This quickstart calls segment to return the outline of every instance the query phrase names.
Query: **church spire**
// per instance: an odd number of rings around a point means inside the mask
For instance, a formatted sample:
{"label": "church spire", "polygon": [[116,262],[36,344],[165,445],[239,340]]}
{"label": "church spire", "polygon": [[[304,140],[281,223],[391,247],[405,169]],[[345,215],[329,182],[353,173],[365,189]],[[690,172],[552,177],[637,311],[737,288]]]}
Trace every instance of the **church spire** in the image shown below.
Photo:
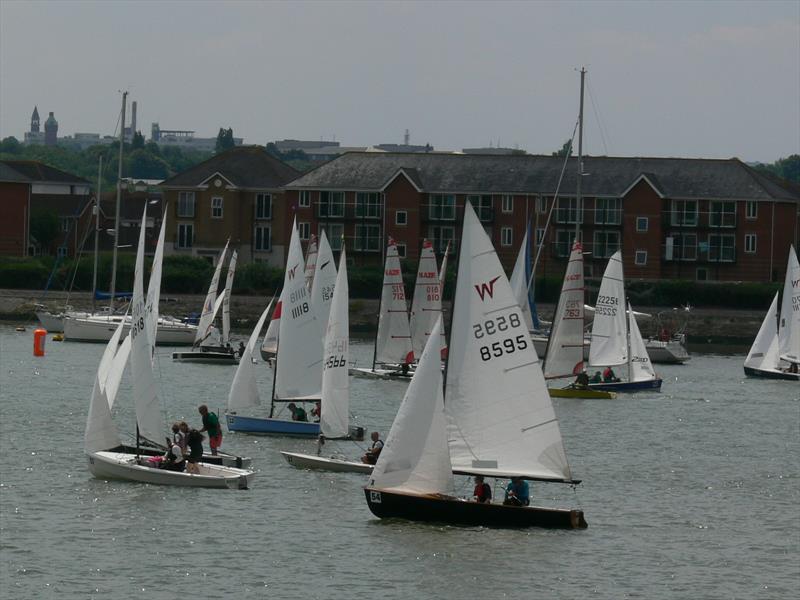
{"label": "church spire", "polygon": [[32,114],[31,121],[31,127],[30,131],[36,133],[40,132],[40,120],[37,106],[35,106]]}

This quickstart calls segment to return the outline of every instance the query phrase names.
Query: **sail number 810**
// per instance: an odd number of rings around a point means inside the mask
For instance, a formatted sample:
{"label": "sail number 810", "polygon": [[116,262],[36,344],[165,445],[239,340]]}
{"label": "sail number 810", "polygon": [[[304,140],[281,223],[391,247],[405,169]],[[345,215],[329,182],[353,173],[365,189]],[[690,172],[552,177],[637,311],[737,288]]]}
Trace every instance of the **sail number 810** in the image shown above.
{"label": "sail number 810", "polygon": [[510,354],[518,350],[524,350],[529,346],[523,333],[513,338],[508,338],[501,341],[494,342],[489,346],[484,346],[480,347],[480,353],[482,361],[487,361],[494,357],[499,357],[505,354]]}
{"label": "sail number 810", "polygon": [[477,323],[473,325],[473,331],[475,339],[479,339],[487,335],[492,335],[497,332],[504,332],[510,328],[515,328],[521,325],[520,316],[516,313],[511,313],[508,317],[504,316],[500,316],[495,319],[489,319],[482,323]]}

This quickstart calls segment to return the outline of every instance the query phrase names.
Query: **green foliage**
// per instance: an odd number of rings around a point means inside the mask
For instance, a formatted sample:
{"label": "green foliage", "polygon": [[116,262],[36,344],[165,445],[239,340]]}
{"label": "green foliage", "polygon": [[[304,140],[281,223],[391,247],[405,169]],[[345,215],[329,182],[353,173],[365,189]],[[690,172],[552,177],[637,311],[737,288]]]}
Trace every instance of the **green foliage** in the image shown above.
{"label": "green foliage", "polygon": [[775,163],[767,164],[760,164],[754,165],[756,169],[776,176],[789,181],[800,184],[800,155],[795,154],[788,157],[779,159]]}
{"label": "green foliage", "polygon": [[236,293],[259,294],[271,294],[279,291],[283,283],[284,274],[282,269],[271,267],[264,263],[256,262],[238,266],[233,288]]}
{"label": "green foliage", "polygon": [[220,127],[215,146],[215,153],[221,153],[234,147],[235,145],[232,128],[225,129]]}
{"label": "green foliage", "polygon": [[572,140],[570,139],[565,142],[560,150],[552,152],[552,156],[563,157],[572,155]]}
{"label": "green foliage", "polygon": [[43,289],[46,284],[51,268],[43,261],[36,258],[22,258],[2,257],[0,260],[0,288],[13,289]]}
{"label": "green foliage", "polygon": [[59,219],[57,213],[51,210],[40,210],[32,212],[30,219],[30,234],[38,243],[41,248],[49,248],[51,244],[59,234]]}
{"label": "green foliage", "polygon": [[314,166],[314,164],[303,150],[297,149],[285,152],[281,152],[273,142],[270,142],[266,144],[265,148],[268,153],[296,169],[300,171],[304,171]]}
{"label": "green foliage", "polygon": [[138,131],[134,133],[131,145],[132,149],[136,150],[137,149],[143,149],[145,145],[144,136]]}
{"label": "green foliage", "polygon": [[6,153],[13,155],[19,154],[22,150],[23,146],[15,137],[11,136],[3,139],[0,143],[0,154]]}
{"label": "green foliage", "polygon": [[170,173],[170,166],[164,159],[157,155],[154,155],[144,148],[134,150],[129,154],[127,162],[131,176],[138,179],[166,179]]}
{"label": "green foliage", "polygon": [[162,280],[162,290],[167,293],[206,293],[214,270],[212,265],[205,259],[186,256],[166,256],[163,261]]}

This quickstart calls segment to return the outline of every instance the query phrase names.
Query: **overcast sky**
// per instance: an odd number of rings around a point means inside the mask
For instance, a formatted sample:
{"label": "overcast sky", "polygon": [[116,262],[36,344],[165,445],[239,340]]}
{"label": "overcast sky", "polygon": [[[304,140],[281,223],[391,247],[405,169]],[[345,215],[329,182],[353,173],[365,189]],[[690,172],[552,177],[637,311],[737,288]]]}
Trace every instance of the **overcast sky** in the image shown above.
{"label": "overcast sky", "polygon": [[745,2],[201,2],[27,2],[0,0],[0,137],[24,135],[35,104],[43,120],[53,110],[62,136],[78,132],[114,133],[123,88],[138,102],[138,127],[149,138],[151,121],[166,129],[193,129],[198,136],[214,136],[220,126],[230,127],[249,144],[280,139],[334,139],[347,146],[400,143],[407,128],[413,144],[429,143],[439,150],[492,145],[518,147],[532,153],[550,153],[571,136],[578,112],[580,65],[588,67],[584,146],[587,154],[737,158],[767,163],[800,151],[800,1]]}

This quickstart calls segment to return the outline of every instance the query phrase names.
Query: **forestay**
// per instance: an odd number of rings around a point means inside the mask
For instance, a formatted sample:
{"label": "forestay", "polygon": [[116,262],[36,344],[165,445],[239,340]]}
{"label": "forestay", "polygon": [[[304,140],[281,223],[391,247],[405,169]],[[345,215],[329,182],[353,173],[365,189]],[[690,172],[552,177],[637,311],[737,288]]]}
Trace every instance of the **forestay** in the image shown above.
{"label": "forestay", "polygon": [[410,363],[414,360],[405,294],[399,257],[395,241],[390,238],[387,250],[385,265],[376,344],[375,363],[392,364]]}
{"label": "forestay", "polygon": [[227,252],[229,242],[227,242],[221,253],[210,284],[208,290],[199,322],[195,339],[194,345],[197,346],[202,344],[210,334],[214,318],[216,312],[215,307],[221,271]]}
{"label": "forestay", "polygon": [[779,294],[777,291],[744,363],[745,367],[762,370],[775,370],[778,362],[778,343],[777,328],[779,315],[778,314],[778,300]]}
{"label": "forestay", "polygon": [[337,280],[337,271],[332,251],[324,230],[319,237],[319,250],[317,255],[316,268],[311,288],[311,301],[322,337],[324,337],[331,306],[335,284]]}
{"label": "forestay", "polygon": [[[349,425],[349,305],[349,294],[345,253],[344,247],[341,253],[338,275],[335,283],[328,321],[324,347],[321,400],[320,429],[323,436],[330,438],[342,438],[347,436]],[[315,284],[319,278],[319,272]]]}
{"label": "forestay", "polygon": [[412,346],[415,357],[420,356],[427,342],[428,337],[434,332],[434,327],[442,313],[440,279],[432,243],[428,240],[424,240],[419,261],[409,322],[412,336]]}
{"label": "forestay", "polygon": [[260,404],[254,364],[252,359],[254,350],[260,334],[273,303],[272,300],[262,313],[246,345],[238,365],[229,393],[227,406],[229,411],[235,412],[241,409],[254,407]]}
{"label": "forestay", "polygon": [[439,341],[433,335],[428,341],[393,423],[371,477],[369,486],[381,489],[390,489],[422,494],[433,493],[453,494],[454,489],[452,467],[448,448],[445,418],[443,411],[442,378],[439,351]]}
{"label": "forestay", "polygon": [[303,264],[303,256],[295,220],[293,225],[282,294],[282,309],[279,330],[279,341],[276,362],[276,374],[273,399],[287,400],[294,399],[319,399],[321,391],[322,336],[302,274]]}
{"label": "forestay", "polygon": [[570,256],[554,318],[545,361],[544,373],[547,378],[567,377],[577,375],[583,368],[584,287],[582,244],[575,240]]}
{"label": "forestay", "polygon": [[558,424],[538,360],[516,299],[493,247],[471,206],[466,203],[449,351],[445,400],[452,463],[454,471],[498,477],[516,476],[557,481],[572,480]]}
{"label": "forestay", "polygon": [[237,261],[238,252],[234,250],[229,263],[224,293],[224,297],[222,309],[222,323],[223,327],[222,334],[221,345],[226,346],[230,341],[230,302]]}
{"label": "forestay", "polygon": [[638,326],[635,315],[630,304],[628,302],[628,317],[630,364],[630,382],[652,381],[656,379],[657,377]]}
{"label": "forestay", "polygon": [[800,264],[793,245],[791,246],[787,266],[781,309],[778,333],[779,341],[779,355],[781,360],[800,364]]}
{"label": "forestay", "polygon": [[529,251],[528,238],[528,232],[526,231],[521,244],[520,248],[511,277],[510,284],[515,297],[520,306],[525,323],[528,330],[533,330],[534,326],[530,306],[527,270],[528,259],[526,255]]}
{"label": "forestay", "polygon": [[628,345],[625,306],[625,294],[623,268],[621,252],[617,251],[610,259],[605,270],[597,299],[592,327],[589,363],[594,366],[614,366],[628,363]]}

